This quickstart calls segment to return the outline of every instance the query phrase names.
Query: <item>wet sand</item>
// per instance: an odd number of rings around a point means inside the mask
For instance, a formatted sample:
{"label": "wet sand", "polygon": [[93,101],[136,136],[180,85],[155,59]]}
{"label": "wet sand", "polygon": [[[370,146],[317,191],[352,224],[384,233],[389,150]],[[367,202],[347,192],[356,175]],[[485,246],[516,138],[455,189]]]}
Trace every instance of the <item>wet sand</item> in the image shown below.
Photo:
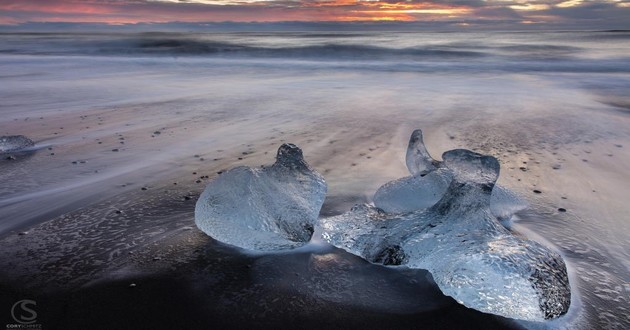
{"label": "wet sand", "polygon": [[[33,97],[32,104],[15,104],[3,119],[0,134],[26,134],[36,142],[39,150],[0,161],[0,309],[6,312],[17,299],[37,300],[38,321],[46,328],[81,329],[143,328],[340,327],[468,329],[514,328],[555,329],[622,328],[629,323],[628,207],[623,197],[629,195],[630,151],[630,118],[616,107],[604,104],[587,92],[547,77],[481,75],[454,80],[452,76],[397,73],[339,73],[328,71],[307,75],[299,71],[288,76],[261,69],[235,77],[232,71],[209,82],[205,73],[193,77],[166,69],[170,85],[152,92],[170,91],[166,100],[124,99],[114,105],[89,99],[81,103],[45,105],[46,95]],[[290,141],[303,149],[306,160],[325,177],[330,187],[321,216],[340,214],[358,202],[368,202],[380,184],[408,175],[403,160],[408,137],[415,128],[423,128],[428,151],[437,158],[444,150],[465,148],[497,157],[502,165],[499,183],[518,193],[531,204],[515,221],[514,230],[560,251],[570,267],[574,300],[569,314],[556,321],[539,324],[504,319],[465,308],[440,293],[425,272],[377,267],[339,250],[322,246],[289,254],[263,256],[248,254],[212,240],[194,226],[194,203],[208,181],[227,169],[239,165],[257,166],[271,163],[279,144]],[[125,76],[137,83],[155,78],[141,69]],[[109,76],[92,80],[93,86],[113,84],[118,80]],[[468,87],[491,80],[496,89]],[[37,109],[24,116],[18,109],[24,105]]]}

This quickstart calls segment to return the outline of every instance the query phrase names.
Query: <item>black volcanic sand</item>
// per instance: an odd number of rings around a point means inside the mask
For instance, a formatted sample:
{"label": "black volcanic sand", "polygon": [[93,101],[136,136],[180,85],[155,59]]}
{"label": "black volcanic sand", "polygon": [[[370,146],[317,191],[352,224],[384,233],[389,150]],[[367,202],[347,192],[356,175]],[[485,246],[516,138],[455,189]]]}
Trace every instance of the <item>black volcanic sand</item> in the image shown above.
{"label": "black volcanic sand", "polygon": [[[37,321],[45,329],[147,329],[308,328],[317,329],[326,327],[375,329],[396,328],[461,329],[490,329],[521,328],[516,322],[466,308],[440,292],[426,271],[387,268],[370,264],[341,250],[327,246],[280,254],[252,255],[215,241],[194,226],[194,207],[200,187],[169,186],[165,183],[143,191],[139,189],[70,213],[28,229],[10,233],[0,239],[0,309],[8,312],[14,302],[23,299],[36,300]],[[363,197],[341,196],[327,198],[322,214],[332,215],[348,208]],[[13,323],[9,313],[2,313],[2,323]]]}

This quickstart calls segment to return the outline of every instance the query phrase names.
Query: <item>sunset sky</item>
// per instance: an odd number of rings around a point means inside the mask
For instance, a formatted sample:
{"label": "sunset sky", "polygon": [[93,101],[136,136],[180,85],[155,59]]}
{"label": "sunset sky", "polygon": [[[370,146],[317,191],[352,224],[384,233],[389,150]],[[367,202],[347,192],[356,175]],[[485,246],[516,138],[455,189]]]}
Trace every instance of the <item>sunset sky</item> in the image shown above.
{"label": "sunset sky", "polygon": [[630,0],[415,0],[406,1],[388,0],[173,0],[0,0],[0,25],[16,25],[33,22],[102,23],[115,25],[137,23],[200,22],[281,22],[285,21],[314,22],[384,21],[449,23],[460,26],[478,25],[499,22],[521,25],[562,25],[585,28],[630,26]]}

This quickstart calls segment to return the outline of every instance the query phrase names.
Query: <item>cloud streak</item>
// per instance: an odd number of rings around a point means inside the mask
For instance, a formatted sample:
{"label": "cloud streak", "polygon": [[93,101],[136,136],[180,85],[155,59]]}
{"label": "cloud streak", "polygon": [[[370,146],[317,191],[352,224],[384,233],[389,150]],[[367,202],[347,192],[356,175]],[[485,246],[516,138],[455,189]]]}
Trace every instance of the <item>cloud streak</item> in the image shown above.
{"label": "cloud streak", "polygon": [[335,21],[383,21],[444,22],[465,25],[489,23],[499,21],[508,24],[562,24],[579,26],[584,23],[604,25],[608,23],[616,26],[623,25],[630,27],[630,0],[433,0],[429,1],[419,0],[404,1],[386,0],[178,0],[1,0],[0,5],[0,24],[18,24],[28,22],[84,22],[114,24],[183,22],[276,22],[289,21],[312,22]]}

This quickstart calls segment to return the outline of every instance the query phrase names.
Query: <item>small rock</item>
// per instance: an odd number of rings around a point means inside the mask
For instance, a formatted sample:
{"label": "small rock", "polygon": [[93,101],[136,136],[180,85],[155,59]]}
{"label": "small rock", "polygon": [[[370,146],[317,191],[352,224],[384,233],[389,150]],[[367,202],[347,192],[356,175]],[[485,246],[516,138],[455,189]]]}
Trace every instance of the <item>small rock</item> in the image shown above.
{"label": "small rock", "polygon": [[539,190],[533,190],[533,192],[537,194],[541,194],[543,192]]}
{"label": "small rock", "polygon": [[23,236],[24,235],[28,235],[28,233],[29,232],[26,231],[18,233],[18,235]]}
{"label": "small rock", "polygon": [[149,188],[144,187],[142,187],[141,190],[145,191]]}
{"label": "small rock", "polygon": [[561,165],[559,164],[555,164],[551,167],[555,170],[557,170],[561,168]]}
{"label": "small rock", "polygon": [[561,212],[565,212],[568,211],[564,208],[558,208],[558,211]]}
{"label": "small rock", "polygon": [[111,150],[113,151],[111,152],[117,152],[120,150],[116,148]]}

